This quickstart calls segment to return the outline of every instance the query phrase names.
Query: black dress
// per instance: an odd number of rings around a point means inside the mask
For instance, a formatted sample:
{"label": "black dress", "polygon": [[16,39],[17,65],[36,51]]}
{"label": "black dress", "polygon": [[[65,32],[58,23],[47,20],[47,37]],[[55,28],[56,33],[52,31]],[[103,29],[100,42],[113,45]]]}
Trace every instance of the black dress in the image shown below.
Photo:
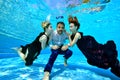
{"label": "black dress", "polygon": [[37,57],[39,55],[42,48],[41,47],[41,42],[39,42],[39,38],[43,35],[46,35],[47,36],[47,40],[46,45],[48,44],[49,37],[43,32],[38,35],[40,36],[37,36],[35,40],[31,43],[24,46],[21,45],[22,51],[21,51],[24,55],[26,52],[28,48],[28,54],[25,60],[26,60],[25,66],[26,65],[27,66],[32,65],[33,62]]}
{"label": "black dress", "polygon": [[[111,67],[111,71],[115,74],[120,77],[120,67],[118,66],[119,62],[117,58],[118,54],[116,50],[116,43],[115,45],[114,41],[110,40],[106,42],[108,43],[104,44],[101,44],[97,42],[94,38],[95,37],[89,36],[91,35],[85,36],[84,37],[82,32],[78,32],[81,34],[81,39],[78,39],[77,43],[76,43],[78,48],[79,48],[84,55],[87,59],[87,62],[91,65],[93,65],[101,68],[108,69],[110,67]],[[71,36],[71,40],[73,40],[75,36],[75,34],[72,34]]]}

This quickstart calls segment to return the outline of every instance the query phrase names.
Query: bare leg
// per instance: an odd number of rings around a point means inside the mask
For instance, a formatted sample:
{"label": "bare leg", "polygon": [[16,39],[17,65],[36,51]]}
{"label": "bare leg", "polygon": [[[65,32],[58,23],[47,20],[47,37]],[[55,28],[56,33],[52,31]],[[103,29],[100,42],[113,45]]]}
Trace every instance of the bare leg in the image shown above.
{"label": "bare leg", "polygon": [[50,73],[47,71],[45,73],[44,71],[44,76],[42,80],[49,80]]}
{"label": "bare leg", "polygon": [[[18,47],[14,48],[11,48],[16,51],[17,51],[18,54],[25,63],[26,61],[25,60],[26,56],[27,55],[25,55],[21,52],[22,50],[22,48],[16,48]],[[27,51],[28,53],[28,50]]]}
{"label": "bare leg", "polygon": [[65,66],[69,65],[67,64],[67,60],[68,59],[64,58],[64,66]]}

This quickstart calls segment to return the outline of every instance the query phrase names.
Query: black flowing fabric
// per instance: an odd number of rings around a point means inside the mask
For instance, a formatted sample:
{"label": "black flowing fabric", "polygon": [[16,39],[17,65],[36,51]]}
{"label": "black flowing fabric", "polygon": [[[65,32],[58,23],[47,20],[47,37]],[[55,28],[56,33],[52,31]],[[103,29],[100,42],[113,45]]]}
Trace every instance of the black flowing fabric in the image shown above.
{"label": "black flowing fabric", "polygon": [[[78,39],[77,43],[76,43],[78,47],[85,56],[87,58],[87,62],[91,65],[93,65],[101,68],[108,69],[109,67],[113,67],[114,66],[117,61],[118,63],[117,57],[118,55],[116,49],[116,44],[111,40],[106,42],[108,43],[104,44],[101,44],[97,42],[94,38],[95,37],[89,36],[91,35],[85,36],[84,37],[82,32],[78,32],[81,34],[81,39]],[[75,36],[75,34],[73,34],[72,36],[71,34],[71,39],[73,40]]]}
{"label": "black flowing fabric", "polygon": [[[43,32],[38,35],[40,36],[37,36],[35,40],[31,43],[24,46],[21,45],[22,51],[24,55],[28,49],[28,55],[25,60],[26,60],[25,66],[26,65],[32,65],[33,62],[35,58],[36,59],[39,54],[40,54],[41,48],[41,42],[40,44],[39,39],[42,35],[46,35],[47,36],[47,40],[46,45],[48,44],[49,37]],[[36,53],[37,53],[37,54],[36,55]]]}

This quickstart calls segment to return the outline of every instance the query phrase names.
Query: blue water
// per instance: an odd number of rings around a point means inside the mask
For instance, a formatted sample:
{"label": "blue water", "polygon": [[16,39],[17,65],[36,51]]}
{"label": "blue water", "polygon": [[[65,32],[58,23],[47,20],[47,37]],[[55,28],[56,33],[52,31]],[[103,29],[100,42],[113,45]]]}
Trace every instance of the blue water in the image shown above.
{"label": "blue water", "polygon": [[[79,30],[80,31],[84,32],[85,35],[90,35],[94,36],[96,40],[100,43],[104,44],[108,40],[114,40],[116,44],[118,52],[118,58],[120,61],[120,38],[119,34],[120,28],[119,29],[120,17],[120,5],[119,7],[120,1],[118,0],[112,0],[108,3],[96,5],[91,4],[93,3],[85,4],[72,8],[64,8],[66,7],[62,4],[66,4],[64,0],[55,1],[49,0],[0,0],[0,80],[41,80],[43,76],[44,72],[43,72],[45,64],[47,63],[49,56],[51,53],[49,48],[46,49],[42,51],[38,58],[31,67],[26,67],[23,62],[18,56],[16,52],[11,49],[13,47],[19,47],[21,44],[24,45],[34,40],[39,33],[43,31],[40,25],[41,21],[45,20],[48,15],[52,15],[51,16],[50,20],[52,24],[54,29],[56,28],[56,23],[59,21],[64,21],[66,25],[66,30],[69,31],[69,26],[67,20],[69,14],[73,14],[71,15],[76,16],[81,24],[81,26]],[[108,70],[101,69],[93,66],[88,65],[85,58],[82,53],[78,50],[76,46],[70,49],[74,51],[74,52],[73,56],[69,59],[68,63],[68,67],[64,67],[63,64],[63,57],[61,56],[58,57],[54,65],[51,75],[51,80],[67,80],[65,79],[72,80],[120,80],[120,79],[113,74]],[[92,6],[100,6],[104,5],[104,9],[100,11],[96,12],[97,11],[90,12],[89,10],[82,13],[82,9],[91,7]],[[59,16],[63,16],[64,18],[55,19]],[[54,4],[54,6],[51,5]]]}

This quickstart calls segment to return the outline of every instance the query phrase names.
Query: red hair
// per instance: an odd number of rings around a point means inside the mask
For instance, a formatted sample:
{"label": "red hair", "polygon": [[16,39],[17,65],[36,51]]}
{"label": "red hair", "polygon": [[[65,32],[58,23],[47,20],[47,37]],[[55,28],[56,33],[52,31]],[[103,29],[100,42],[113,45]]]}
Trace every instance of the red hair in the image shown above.
{"label": "red hair", "polygon": [[77,17],[73,17],[70,15],[68,19],[70,25],[70,23],[73,23],[76,27],[77,25],[77,30],[78,30],[80,26],[80,22],[79,24]]}

